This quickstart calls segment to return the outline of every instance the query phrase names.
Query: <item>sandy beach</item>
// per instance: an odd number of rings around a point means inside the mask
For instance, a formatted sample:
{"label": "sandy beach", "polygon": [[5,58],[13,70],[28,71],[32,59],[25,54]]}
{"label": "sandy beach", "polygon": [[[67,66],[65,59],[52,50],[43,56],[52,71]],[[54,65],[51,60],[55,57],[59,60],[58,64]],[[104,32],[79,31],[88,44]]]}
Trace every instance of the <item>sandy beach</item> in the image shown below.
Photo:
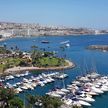
{"label": "sandy beach", "polygon": [[70,60],[66,60],[66,62],[69,64],[67,66],[53,67],[18,67],[10,68],[4,71],[6,72],[3,73],[7,74],[11,73],[12,74],[24,71],[29,71],[36,70],[40,71],[38,70],[42,71],[40,70],[60,70],[64,69],[71,68],[75,67],[75,64],[74,63],[69,61]]}

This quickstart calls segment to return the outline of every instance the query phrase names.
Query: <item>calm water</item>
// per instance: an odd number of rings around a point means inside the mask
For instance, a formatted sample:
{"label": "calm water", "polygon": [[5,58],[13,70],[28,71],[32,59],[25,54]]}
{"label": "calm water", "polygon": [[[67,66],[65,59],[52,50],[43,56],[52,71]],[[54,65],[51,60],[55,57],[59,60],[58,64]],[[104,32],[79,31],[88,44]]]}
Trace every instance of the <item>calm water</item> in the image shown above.
{"label": "calm water", "polygon": [[[48,37],[50,36],[42,37],[22,38],[15,38],[7,40],[3,42],[0,42],[1,45],[5,44],[4,43],[9,47],[17,45],[21,50],[25,51],[29,51],[31,50],[31,46],[34,45],[39,46],[39,48],[45,48],[50,51],[54,51],[53,50],[58,52],[58,55],[63,56],[66,54],[66,58],[72,60],[76,65],[77,66],[73,69],[65,70],[65,72],[70,76],[64,81],[65,83],[65,85],[70,84],[71,81],[75,79],[76,76],[81,75],[86,73],[86,71],[90,71],[93,68],[95,68],[99,74],[107,75],[108,73],[108,52],[94,51],[87,50],[86,48],[88,45],[97,44],[102,44],[108,45],[108,35],[93,36],[89,36],[85,35],[87,36],[54,36]],[[44,95],[44,94],[50,90],[55,87],[63,87],[63,84],[61,80],[55,82],[53,83],[45,85],[47,86],[41,87],[35,87],[37,88],[33,91],[26,91],[26,93],[20,94],[18,95],[23,98],[27,93]],[[92,107],[89,108],[108,108],[108,93],[106,93],[99,96],[95,97],[96,100],[93,104],[92,102]],[[60,49],[60,42],[65,41],[69,39],[71,46],[70,48],[66,48],[64,52]],[[51,43],[47,44],[42,44],[41,41],[43,40],[47,40]],[[32,76],[32,74],[36,75],[35,72],[33,73],[31,73]],[[18,80],[17,78],[16,81]],[[93,65],[94,63],[94,67]],[[10,82],[12,82],[11,80]]]}

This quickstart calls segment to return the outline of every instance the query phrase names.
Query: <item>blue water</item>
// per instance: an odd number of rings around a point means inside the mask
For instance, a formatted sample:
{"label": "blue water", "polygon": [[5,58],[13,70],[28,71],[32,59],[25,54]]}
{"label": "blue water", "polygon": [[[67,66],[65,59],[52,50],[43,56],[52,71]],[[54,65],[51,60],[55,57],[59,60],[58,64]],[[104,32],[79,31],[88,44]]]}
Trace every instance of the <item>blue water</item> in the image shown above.
{"label": "blue water", "polygon": [[[108,45],[108,35],[90,35],[86,35],[84,36],[52,36],[40,37],[22,38],[17,38],[9,39],[3,42],[0,42],[0,45],[6,44],[8,48],[9,48],[16,45],[22,50],[25,51],[29,51],[31,50],[31,46],[34,45],[39,46],[39,48],[45,48],[50,51],[54,51],[53,50],[58,52],[58,55],[63,56],[66,54],[66,58],[72,61],[76,64],[76,67],[72,69],[66,70],[64,71],[70,76],[66,79],[65,80],[65,85],[70,84],[70,82],[76,78],[76,76],[83,75],[81,74],[86,74],[86,71],[90,71],[91,69],[95,67],[95,68],[99,74],[106,75],[108,74],[108,52],[94,51],[88,50],[85,48],[89,45],[97,44]],[[63,87],[63,84],[61,80],[57,80],[56,82],[49,84],[43,87],[35,87],[37,88],[33,91],[27,91],[24,93],[18,95],[23,98],[27,93],[43,95],[50,90],[55,87]],[[95,98],[96,100],[93,104],[92,102],[92,107],[89,108],[108,108],[108,101],[107,103],[108,97],[108,93],[105,93],[100,96],[96,96]],[[70,48],[66,48],[63,52],[60,48],[60,42],[65,41],[69,39],[71,46]],[[41,41],[43,40],[47,40],[51,43],[47,44],[42,44]],[[31,73],[28,77],[29,77],[36,74],[36,71],[35,73]],[[18,81],[20,79],[15,79],[15,81]],[[13,83],[13,81],[9,81],[12,83]],[[94,66],[92,66],[93,65],[94,63]]]}

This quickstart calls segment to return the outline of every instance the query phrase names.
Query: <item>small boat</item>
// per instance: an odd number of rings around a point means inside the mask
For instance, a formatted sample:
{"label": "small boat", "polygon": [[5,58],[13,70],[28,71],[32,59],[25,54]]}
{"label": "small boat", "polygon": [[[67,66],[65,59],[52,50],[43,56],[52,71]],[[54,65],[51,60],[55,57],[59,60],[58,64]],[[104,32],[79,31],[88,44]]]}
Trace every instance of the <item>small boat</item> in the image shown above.
{"label": "small boat", "polygon": [[42,40],[41,43],[49,44],[48,43],[50,42],[46,40]]}
{"label": "small boat", "polygon": [[21,77],[20,74],[16,74],[15,77]]}
{"label": "small boat", "polygon": [[64,88],[62,88],[61,91],[67,93],[71,92],[70,91]]}
{"label": "small boat", "polygon": [[8,83],[6,83],[6,87],[11,88],[13,88],[12,84]]}
{"label": "small boat", "polygon": [[84,88],[83,91],[84,92],[88,94],[89,95],[90,95],[94,96],[99,95],[99,94],[95,92],[88,88]]}
{"label": "small boat", "polygon": [[102,50],[103,52],[107,52],[107,50]]}
{"label": "small boat", "polygon": [[72,84],[80,85],[81,84],[80,81],[75,80],[77,81],[72,81]]}
{"label": "small boat", "polygon": [[51,92],[46,93],[46,95],[48,95],[52,97],[59,97],[60,99],[61,95],[56,93],[53,91]]}
{"label": "small boat", "polygon": [[24,74],[20,74],[21,77],[24,77],[26,75]]}
{"label": "small boat", "polygon": [[68,43],[64,45],[67,47],[70,47],[70,44]]}
{"label": "small boat", "polygon": [[49,75],[42,73],[43,78],[44,77],[48,77]]}
{"label": "small boat", "polygon": [[49,77],[47,77],[46,80],[48,83],[55,81],[53,78]]}
{"label": "small boat", "polygon": [[91,87],[91,89],[95,92],[99,94],[104,93],[103,91],[95,87]]}
{"label": "small boat", "polygon": [[98,88],[103,91],[103,92],[108,91],[108,87],[104,85],[101,86],[97,85],[94,87]]}
{"label": "small boat", "polygon": [[91,104],[87,102],[81,100],[77,101],[82,105],[87,106],[91,106]]}
{"label": "small boat", "polygon": [[22,89],[26,90],[29,89],[25,86],[21,86]]}
{"label": "small boat", "polygon": [[16,85],[20,85],[21,83],[22,82],[17,82]]}
{"label": "small boat", "polygon": [[18,93],[22,92],[23,90],[19,87],[15,89],[15,92]]}
{"label": "small boat", "polygon": [[99,77],[101,75],[97,74],[99,73],[93,72],[92,73],[87,75],[87,77],[89,77],[93,79]]}
{"label": "small boat", "polygon": [[29,82],[29,80],[25,78],[23,78],[23,82]]}
{"label": "small boat", "polygon": [[29,71],[26,71],[25,75],[24,73],[25,76],[29,75]]}
{"label": "small boat", "polygon": [[55,92],[60,95],[65,95],[66,93],[60,90],[61,89],[56,89]]}
{"label": "small boat", "polygon": [[44,81],[39,81],[38,84],[43,87],[44,86],[46,85],[42,82]]}
{"label": "small boat", "polygon": [[33,88],[30,82],[29,84],[27,83],[23,84],[28,88],[32,90],[34,89],[34,86]]}
{"label": "small boat", "polygon": [[31,84],[32,87],[36,87],[37,85],[37,83],[33,82]]}
{"label": "small boat", "polygon": [[63,103],[65,103],[65,104],[70,106],[71,104],[72,106],[72,100],[67,98],[66,100],[66,98],[62,98]]}
{"label": "small boat", "polygon": [[91,104],[82,100],[80,100],[75,97],[76,98],[72,98],[72,99],[73,102],[77,102],[76,106],[78,103],[84,106],[91,106]]}
{"label": "small boat", "polygon": [[6,75],[5,80],[9,80],[14,79],[14,76],[10,75],[8,76],[7,77]]}
{"label": "small boat", "polygon": [[101,88],[102,91],[108,91],[108,87],[104,85],[102,85]]}
{"label": "small boat", "polygon": [[45,84],[46,84],[49,82],[45,79],[41,81]]}
{"label": "small boat", "polygon": [[17,86],[17,85],[16,83],[11,86],[15,87]]}
{"label": "small boat", "polygon": [[0,79],[0,83],[4,81],[5,80]]}
{"label": "small boat", "polygon": [[51,81],[52,82],[56,81],[52,78],[50,76],[49,78]]}
{"label": "small boat", "polygon": [[89,102],[94,102],[95,100],[94,99],[90,97],[85,95],[85,96],[80,95],[78,98],[78,99],[83,100]]}
{"label": "small boat", "polygon": [[55,78],[61,79],[63,79],[69,76],[66,74],[59,74],[55,76],[57,77]]}

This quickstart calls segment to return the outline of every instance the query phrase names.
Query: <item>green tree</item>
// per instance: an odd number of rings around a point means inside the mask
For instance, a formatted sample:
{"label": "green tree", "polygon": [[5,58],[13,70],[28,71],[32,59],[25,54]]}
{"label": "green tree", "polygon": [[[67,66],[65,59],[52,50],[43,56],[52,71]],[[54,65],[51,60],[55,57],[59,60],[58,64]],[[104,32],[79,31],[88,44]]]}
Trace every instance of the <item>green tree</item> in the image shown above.
{"label": "green tree", "polygon": [[54,98],[47,96],[49,95],[41,96],[37,96],[39,95],[35,96],[29,95],[27,98],[29,106],[29,108],[59,108],[62,104],[61,100],[58,98]]}
{"label": "green tree", "polygon": [[29,95],[27,96],[27,100],[29,108],[34,108],[36,100],[35,96]]}
{"label": "green tree", "polygon": [[38,49],[38,46],[32,45],[31,48],[32,51],[34,51]]}
{"label": "green tree", "polygon": [[48,97],[50,96],[46,95],[42,97],[42,102],[43,108],[57,108],[61,106],[62,104],[61,100],[58,98]]}
{"label": "green tree", "polygon": [[9,102],[9,108],[23,108],[23,102],[19,97],[15,97],[10,100],[9,100],[8,104]]}
{"label": "green tree", "polygon": [[4,108],[8,108],[9,104],[8,101],[12,99],[12,97],[13,99],[15,95],[13,89],[6,89],[2,87],[0,87],[0,101],[2,101],[2,107]]}

